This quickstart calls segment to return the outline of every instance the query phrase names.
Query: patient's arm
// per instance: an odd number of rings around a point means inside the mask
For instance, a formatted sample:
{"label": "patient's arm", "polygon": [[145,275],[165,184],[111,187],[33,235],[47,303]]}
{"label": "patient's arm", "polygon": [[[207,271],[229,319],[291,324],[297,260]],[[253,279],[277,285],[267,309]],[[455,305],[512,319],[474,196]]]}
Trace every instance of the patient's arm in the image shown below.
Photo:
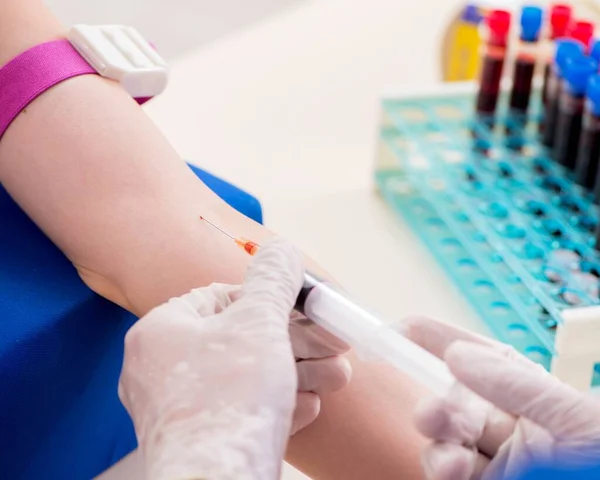
{"label": "patient's arm", "polygon": [[[249,257],[218,232],[197,219],[200,213],[233,232],[261,242],[271,235],[267,230],[230,208],[197,179],[135,102],[117,85],[95,76],[88,75],[63,82],[37,99],[13,122],[0,142],[0,181],[27,213],[67,255],[91,289],[140,315],[171,297],[212,282],[239,283],[243,276]],[[419,476],[418,446],[423,442],[411,425],[410,418],[417,393],[414,384],[394,372],[355,363],[355,378],[349,388],[323,401],[323,413],[315,424],[291,441],[290,459],[319,479],[412,478]],[[38,0],[1,0],[0,5],[0,65],[34,44],[57,38],[64,34],[63,28]]]}
{"label": "patient's arm", "polygon": [[[215,282],[240,282],[248,260],[247,256],[232,243],[198,218],[199,213],[235,232],[241,232],[260,241],[270,235],[266,230],[230,208],[198,180],[135,102],[115,83],[88,74],[63,82],[36,99],[11,125],[0,142],[0,180],[16,201],[65,253],[91,288],[140,315],[170,297],[184,293],[192,287]],[[64,35],[64,30],[37,0],[1,0],[0,5],[0,63],[4,63],[20,52],[38,43]]]}

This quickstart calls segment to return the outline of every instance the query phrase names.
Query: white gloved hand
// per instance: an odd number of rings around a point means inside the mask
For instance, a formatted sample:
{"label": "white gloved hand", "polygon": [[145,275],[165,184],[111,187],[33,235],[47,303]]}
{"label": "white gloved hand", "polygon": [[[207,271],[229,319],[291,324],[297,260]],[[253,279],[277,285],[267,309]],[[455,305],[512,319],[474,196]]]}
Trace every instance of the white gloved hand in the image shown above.
{"label": "white gloved hand", "polygon": [[533,462],[546,462],[578,465],[597,462],[600,457],[600,403],[588,394],[580,393],[553,377],[541,367],[518,353],[513,348],[452,326],[424,318],[415,318],[404,321],[403,334],[445,361],[458,382],[445,398],[432,398],[421,401],[417,409],[416,420],[418,429],[433,441],[423,454],[423,463],[428,478],[438,480],[500,480],[514,478],[521,468]]}
{"label": "white gloved hand", "polygon": [[[281,462],[292,425],[292,414],[297,400],[296,428],[306,425],[318,415],[319,394],[341,388],[349,380],[350,366],[339,354],[348,349],[346,345],[301,317],[289,326],[290,314],[303,280],[302,257],[292,245],[282,240],[263,246],[250,267],[242,287],[215,284],[192,292],[156,308],[135,324],[127,334],[124,363],[119,386],[120,397],[133,420],[140,448],[145,458],[148,478],[175,480],[207,478],[212,480],[239,479],[279,479]],[[290,337],[294,340],[295,349],[293,353]]]}

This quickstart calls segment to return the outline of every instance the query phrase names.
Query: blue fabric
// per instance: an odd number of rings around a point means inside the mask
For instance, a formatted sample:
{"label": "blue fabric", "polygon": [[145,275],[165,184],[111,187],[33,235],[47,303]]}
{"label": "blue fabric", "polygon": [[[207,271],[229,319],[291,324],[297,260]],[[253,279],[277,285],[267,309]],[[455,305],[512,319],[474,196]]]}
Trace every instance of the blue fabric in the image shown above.
{"label": "blue fabric", "polygon": [[600,480],[600,467],[593,467],[578,469],[554,467],[547,467],[539,466],[530,469],[517,480],[563,480],[567,479],[588,480]]}
{"label": "blue fabric", "polygon": [[[13,480],[27,479],[87,480],[98,474],[134,448],[136,444],[132,425],[117,396],[117,384],[121,366],[124,334],[135,320],[134,316],[91,292],[80,280],[74,268],[64,256],[27,217],[0,186],[0,477]],[[262,221],[261,207],[256,199],[233,186],[199,169],[192,167],[196,174],[217,194],[235,208],[258,222]]]}

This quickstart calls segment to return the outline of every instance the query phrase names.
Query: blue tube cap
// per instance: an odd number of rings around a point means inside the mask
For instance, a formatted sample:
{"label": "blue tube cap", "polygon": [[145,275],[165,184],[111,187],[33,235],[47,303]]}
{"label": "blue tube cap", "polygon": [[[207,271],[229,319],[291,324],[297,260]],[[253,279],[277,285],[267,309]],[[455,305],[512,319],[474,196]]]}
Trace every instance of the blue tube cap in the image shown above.
{"label": "blue tube cap", "polygon": [[564,70],[565,64],[568,59],[574,56],[582,56],[584,53],[584,45],[580,42],[576,40],[570,39],[561,39],[556,42],[556,46],[555,65],[557,66],[559,75],[562,75],[562,71]]}
{"label": "blue tube cap", "polygon": [[466,22],[478,25],[482,21],[483,17],[479,9],[476,5],[470,4],[465,7],[462,14],[461,19]]}
{"label": "blue tube cap", "polygon": [[600,115],[600,74],[596,74],[591,76],[588,80],[586,92],[587,97],[591,103],[593,113],[597,116]]}
{"label": "blue tube cap", "polygon": [[566,81],[571,91],[575,95],[583,95],[586,91],[590,77],[598,72],[598,62],[591,58],[582,55],[569,58],[566,62],[563,74]]}
{"label": "blue tube cap", "polygon": [[540,7],[534,6],[526,6],[522,8],[521,17],[521,25],[522,29],[521,34],[521,39],[524,41],[534,42],[538,40],[542,26],[543,16],[543,11]]}
{"label": "blue tube cap", "polygon": [[597,61],[600,61],[600,39],[596,39],[592,41],[592,42],[589,55]]}

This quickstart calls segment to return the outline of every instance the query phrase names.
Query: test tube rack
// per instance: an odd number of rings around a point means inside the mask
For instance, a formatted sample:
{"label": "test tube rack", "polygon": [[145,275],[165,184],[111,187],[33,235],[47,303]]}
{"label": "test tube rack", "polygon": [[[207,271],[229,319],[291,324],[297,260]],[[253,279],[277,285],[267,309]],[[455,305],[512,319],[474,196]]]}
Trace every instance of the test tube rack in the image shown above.
{"label": "test tube rack", "polygon": [[537,138],[541,107],[538,94],[534,95],[526,128],[515,128],[505,110],[499,109],[494,126],[478,120],[474,113],[475,85],[442,85],[427,93],[388,97],[383,100],[375,176],[377,188],[388,205],[403,218],[426,245],[449,276],[456,283],[493,334],[501,340],[550,370],[558,355],[577,357],[573,365],[564,367],[569,375],[581,365],[581,357],[590,364],[589,376],[583,375],[584,382],[600,385],[600,343],[586,342],[587,350],[580,352],[569,334],[570,351],[560,351],[558,334],[568,318],[585,319],[585,327],[574,331],[583,334],[590,325],[588,311],[592,313],[592,336],[600,334],[599,296],[600,254],[594,247],[594,231],[599,213],[588,192],[574,182],[570,173],[554,162]]}

